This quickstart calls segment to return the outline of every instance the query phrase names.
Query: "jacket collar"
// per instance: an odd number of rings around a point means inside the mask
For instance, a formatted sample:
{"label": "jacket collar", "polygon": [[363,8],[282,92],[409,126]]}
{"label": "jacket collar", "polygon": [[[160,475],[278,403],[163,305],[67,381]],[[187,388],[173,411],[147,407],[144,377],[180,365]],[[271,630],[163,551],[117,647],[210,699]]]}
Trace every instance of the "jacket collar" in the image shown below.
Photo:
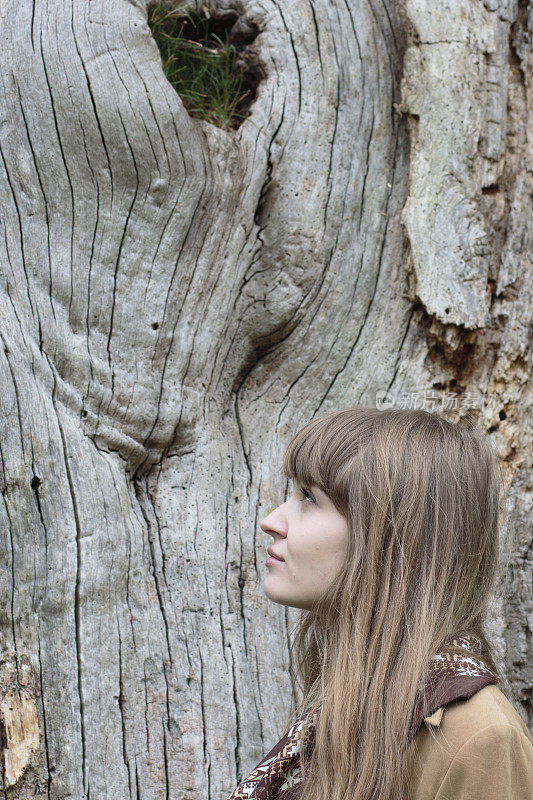
{"label": "jacket collar", "polygon": [[[482,660],[481,657],[475,658],[465,655],[442,652],[435,655],[431,660],[424,691],[415,707],[409,739],[413,739],[423,721],[433,726],[439,726],[444,712],[445,706],[453,700],[470,697],[486,685],[498,683],[497,678]],[[447,641],[442,650],[451,645],[467,648],[476,653],[481,653],[481,643],[478,637],[471,636],[455,637]]]}
{"label": "jacket collar", "polygon": [[439,726],[444,712],[444,706],[441,706],[432,714],[423,718],[424,722],[433,726]]}
{"label": "jacket collar", "polygon": [[[440,725],[446,704],[458,698],[468,698],[486,685],[497,683],[497,679],[480,658],[444,653],[435,654],[431,661],[424,690],[413,712],[410,734],[410,741],[414,738],[422,722],[434,726]],[[296,722],[230,796],[227,800],[273,800],[279,796],[287,800],[298,800],[300,783],[299,756],[301,731],[307,720],[304,716]],[[474,652],[481,652],[481,642],[475,637],[455,637],[446,643],[468,648]]]}

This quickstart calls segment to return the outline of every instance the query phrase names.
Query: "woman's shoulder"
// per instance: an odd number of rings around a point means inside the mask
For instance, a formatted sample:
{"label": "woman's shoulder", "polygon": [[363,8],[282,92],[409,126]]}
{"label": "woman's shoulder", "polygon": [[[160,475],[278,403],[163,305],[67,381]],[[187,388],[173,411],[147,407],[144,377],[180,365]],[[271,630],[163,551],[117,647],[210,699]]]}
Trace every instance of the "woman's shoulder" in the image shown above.
{"label": "woman's shoulder", "polygon": [[[524,721],[514,706],[497,685],[491,684],[482,688],[468,699],[462,698],[452,701],[443,708],[438,726],[441,731],[441,738],[446,738],[459,744],[463,743],[486,727],[496,725],[509,725],[528,738],[533,743],[533,738]],[[431,724],[431,717],[427,717],[425,721]]]}
{"label": "woman's shoulder", "polygon": [[500,800],[531,800],[533,796],[533,738],[524,721],[514,706],[496,685],[491,684],[484,687],[470,697],[453,700],[424,720],[408,753],[413,759],[411,778],[413,797],[417,800],[452,796],[457,800],[469,799]]}

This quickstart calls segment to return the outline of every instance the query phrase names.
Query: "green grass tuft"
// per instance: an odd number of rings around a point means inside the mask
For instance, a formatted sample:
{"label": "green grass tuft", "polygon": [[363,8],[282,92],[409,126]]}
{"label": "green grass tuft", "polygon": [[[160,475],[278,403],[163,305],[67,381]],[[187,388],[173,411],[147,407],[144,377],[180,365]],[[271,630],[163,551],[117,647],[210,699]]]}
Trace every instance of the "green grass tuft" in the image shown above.
{"label": "green grass tuft", "polygon": [[236,106],[248,92],[242,90],[243,70],[237,63],[239,54],[234,45],[228,43],[228,32],[223,42],[211,29],[209,17],[180,10],[172,0],[157,0],[148,11],[148,23],[161,54],[164,74],[180,96],[190,116],[200,118],[226,130],[237,126],[245,116],[237,111]]}

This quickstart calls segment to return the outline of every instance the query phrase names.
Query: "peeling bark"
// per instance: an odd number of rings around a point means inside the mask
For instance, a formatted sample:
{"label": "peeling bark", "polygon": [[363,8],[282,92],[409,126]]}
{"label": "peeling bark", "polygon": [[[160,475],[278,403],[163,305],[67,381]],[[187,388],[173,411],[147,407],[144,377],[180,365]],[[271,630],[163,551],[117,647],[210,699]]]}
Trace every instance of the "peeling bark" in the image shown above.
{"label": "peeling bark", "polygon": [[0,663],[0,717],[3,735],[2,740],[3,759],[2,768],[4,789],[14,786],[18,782],[39,745],[39,727],[36,706],[36,693],[34,675],[29,658],[13,653],[10,658],[4,658]]}

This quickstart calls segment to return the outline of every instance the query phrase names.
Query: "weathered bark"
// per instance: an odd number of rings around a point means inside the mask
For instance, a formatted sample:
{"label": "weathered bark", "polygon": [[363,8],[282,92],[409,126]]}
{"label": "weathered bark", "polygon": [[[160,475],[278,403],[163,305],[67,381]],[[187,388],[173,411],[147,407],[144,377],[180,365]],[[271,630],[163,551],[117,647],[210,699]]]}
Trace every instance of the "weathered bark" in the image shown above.
{"label": "weathered bark", "polygon": [[284,447],[295,430],[315,414],[354,403],[374,405],[377,391],[389,391],[400,405],[405,392],[445,391],[464,400],[468,391],[484,394],[480,416],[509,467],[511,517],[516,530],[507,591],[495,594],[492,630],[525,718],[533,728],[531,473],[531,444],[532,148],[532,7],[524,2],[484,0],[346,2],[212,2],[211,15],[232,7],[261,30],[252,47],[266,70],[250,115],[235,132],[190,118],[163,73],[142,0],[16,0],[2,8],[0,174],[2,220],[0,318],[1,585],[3,778],[7,798],[222,800],[275,740],[282,719],[280,698],[288,699],[288,631],[298,612],[270,603],[261,591],[267,536],[258,529],[261,518],[284,498],[279,466]]}

